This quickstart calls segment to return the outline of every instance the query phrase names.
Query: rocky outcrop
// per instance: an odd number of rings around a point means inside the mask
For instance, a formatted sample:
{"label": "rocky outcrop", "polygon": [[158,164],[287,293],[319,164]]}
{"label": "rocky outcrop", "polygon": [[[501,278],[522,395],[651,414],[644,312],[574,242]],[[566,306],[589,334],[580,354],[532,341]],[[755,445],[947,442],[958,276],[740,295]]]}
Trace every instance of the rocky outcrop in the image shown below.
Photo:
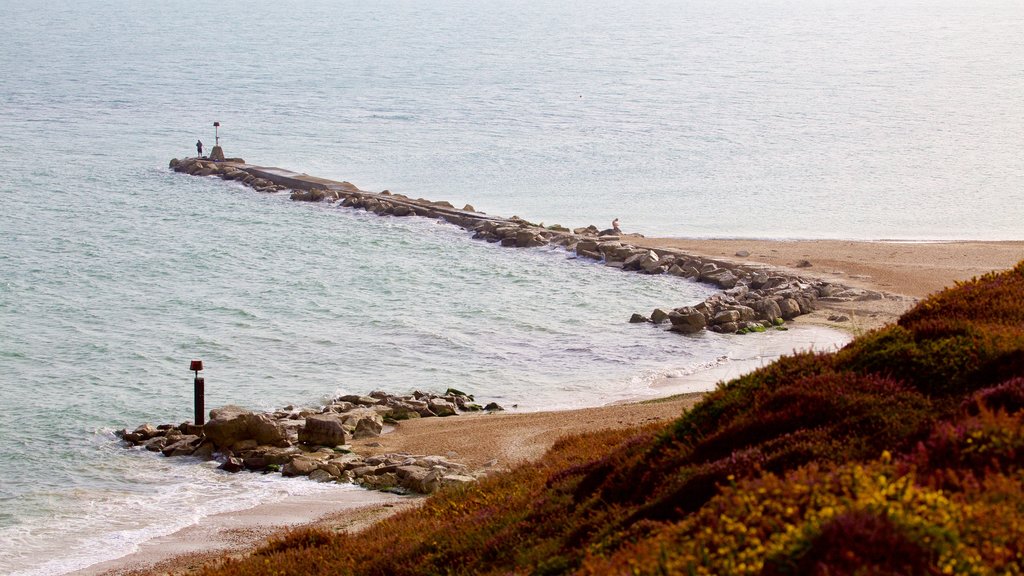
{"label": "rocky outcrop", "polygon": [[271,413],[258,413],[236,406],[227,406],[210,411],[210,420],[202,427],[187,422],[177,426],[144,424],[132,431],[122,430],[117,433],[128,446],[172,456],[191,456],[206,460],[218,459],[224,471],[280,472],[286,476],[305,476],[317,481],[353,482],[372,488],[428,493],[444,485],[475,480],[464,467],[438,456],[399,454],[363,457],[351,452],[350,440],[381,435],[385,422],[395,423],[410,418],[446,416],[469,412],[503,410],[492,402],[485,409],[474,403],[472,396],[450,388],[443,395],[418,392],[407,395],[395,395],[378,391],[366,396],[352,395],[341,396],[320,409],[299,409],[289,406]]}

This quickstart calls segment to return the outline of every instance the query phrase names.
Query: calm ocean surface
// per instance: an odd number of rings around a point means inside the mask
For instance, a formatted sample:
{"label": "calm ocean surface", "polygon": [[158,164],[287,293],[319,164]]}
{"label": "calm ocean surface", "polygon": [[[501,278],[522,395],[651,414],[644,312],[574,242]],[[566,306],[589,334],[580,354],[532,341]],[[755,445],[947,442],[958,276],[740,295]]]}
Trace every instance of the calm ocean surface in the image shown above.
{"label": "calm ocean surface", "polygon": [[845,337],[827,332],[683,338],[624,323],[632,312],[695,303],[711,292],[690,283],[623,273],[573,260],[557,250],[509,250],[470,240],[464,231],[427,220],[383,218],[256,193],[232,184],[170,173],[167,160],[192,154],[196,138],[213,145],[212,121],[219,120],[227,155],[406,194],[469,204],[490,213],[574,226],[620,219],[627,230],[664,236],[892,239],[1024,239],[1024,153],[1024,5],[1016,1],[945,2],[831,1],[513,2],[496,1],[246,2],[52,2],[0,0],[5,23],[0,50],[0,574],[60,574],[130,552],[140,543],[221,511],[237,510],[293,494],[339,489],[267,476],[221,474],[210,466],[121,449],[111,431],[145,422],[178,422],[191,418],[190,358],[205,360],[208,408],[230,403],[263,409],[295,404],[315,405],[334,394],[456,387],[522,410],[593,405],[653,395],[652,379],[763,357],[811,344],[827,349]]}

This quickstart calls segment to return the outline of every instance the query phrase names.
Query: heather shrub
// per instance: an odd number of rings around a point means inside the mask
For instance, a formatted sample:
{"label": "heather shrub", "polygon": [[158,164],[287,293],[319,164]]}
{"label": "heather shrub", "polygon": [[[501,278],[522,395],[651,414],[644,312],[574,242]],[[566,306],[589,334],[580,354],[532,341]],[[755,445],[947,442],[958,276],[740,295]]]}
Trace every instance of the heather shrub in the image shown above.
{"label": "heather shrub", "polygon": [[893,377],[930,396],[957,396],[990,386],[1024,373],[1024,260],[1011,271],[992,273],[930,296],[900,318],[898,324],[860,337],[835,356],[836,369],[876,373]]}
{"label": "heather shrub", "polygon": [[977,415],[968,417],[956,422],[943,422],[936,426],[928,440],[920,443],[906,460],[922,474],[931,474],[937,483],[961,483],[964,477],[977,478],[991,472],[1016,472],[1024,467],[1024,413],[1009,414],[1002,410],[995,412],[984,410]]}
{"label": "heather shrub", "polygon": [[[811,465],[783,476],[768,474],[728,485],[700,511],[606,557],[588,555],[580,572],[595,574],[987,574],[1020,573],[1021,565],[1022,523],[1016,519],[1023,501],[1019,486],[1008,479],[965,493],[953,494],[917,483],[913,473],[901,473],[886,458],[868,465],[848,465],[832,468]],[[995,501],[1012,501],[1012,505],[995,505]]]}
{"label": "heather shrub", "polygon": [[989,324],[1021,328],[1024,324],[1024,261],[1020,261],[1012,270],[1001,272],[993,272],[971,280],[957,283],[955,287],[933,294],[902,316],[898,322],[899,326],[912,327],[925,320],[937,319],[957,320],[976,325]]}
{"label": "heather shrub", "polygon": [[1006,381],[997,386],[980,390],[964,403],[964,410],[971,414],[978,414],[983,407],[989,410],[1002,410],[1013,414],[1024,409],[1024,377],[1017,377]]}
{"label": "heather shrub", "polygon": [[1023,574],[1024,565],[1024,261],[1010,272],[987,275],[925,299],[895,325],[863,335],[836,354],[796,354],[721,386],[672,424],[567,438],[559,441],[542,461],[482,480],[478,485],[435,494],[420,507],[376,525],[358,536],[301,530],[271,544],[251,559],[233,560],[204,574],[767,574]]}

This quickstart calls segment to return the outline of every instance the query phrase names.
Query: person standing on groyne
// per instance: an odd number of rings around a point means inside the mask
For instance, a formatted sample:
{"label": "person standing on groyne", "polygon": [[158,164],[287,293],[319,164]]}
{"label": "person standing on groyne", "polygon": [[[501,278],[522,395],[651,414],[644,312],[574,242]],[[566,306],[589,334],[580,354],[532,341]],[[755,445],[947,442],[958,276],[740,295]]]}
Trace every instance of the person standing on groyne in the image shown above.
{"label": "person standing on groyne", "polygon": [[202,151],[203,145],[201,141],[202,140],[197,140],[196,146],[197,150],[198,157],[202,157]]}

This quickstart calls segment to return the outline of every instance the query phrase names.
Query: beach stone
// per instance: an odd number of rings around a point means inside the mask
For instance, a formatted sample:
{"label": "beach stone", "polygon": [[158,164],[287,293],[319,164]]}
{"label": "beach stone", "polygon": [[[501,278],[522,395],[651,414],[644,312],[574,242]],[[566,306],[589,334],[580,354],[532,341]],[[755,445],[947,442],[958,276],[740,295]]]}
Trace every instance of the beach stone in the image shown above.
{"label": "beach stone", "polygon": [[800,315],[801,311],[798,302],[791,298],[783,298],[778,303],[781,317],[786,320],[790,320]]}
{"label": "beach stone", "polygon": [[204,428],[205,435],[219,447],[226,448],[239,442],[250,438],[246,416],[252,413],[238,406],[230,405],[218,409],[210,410],[209,419]]}
{"label": "beach stone", "polygon": [[715,315],[712,321],[712,324],[719,325],[729,323],[737,323],[740,319],[740,313],[735,310],[723,310]]}
{"label": "beach stone", "polygon": [[317,469],[312,472],[308,475],[309,479],[314,481],[321,482],[329,482],[334,481],[336,477],[331,475],[330,473],[322,469]]}
{"label": "beach stone", "polygon": [[484,406],[484,411],[504,411],[504,408],[495,402],[491,402]]}
{"label": "beach stone", "polygon": [[521,247],[538,247],[546,244],[546,241],[542,240],[535,230],[519,230],[516,234],[516,246]]}
{"label": "beach stone", "polygon": [[212,460],[216,449],[212,442],[205,440],[199,444],[199,446],[193,451],[192,456],[204,460]]}
{"label": "beach stone", "polygon": [[371,396],[349,395],[345,395],[334,400],[337,402],[347,402],[355,405],[372,406],[380,404],[380,400]]}
{"label": "beach stone", "polygon": [[252,436],[259,444],[275,446],[288,444],[288,434],[282,427],[267,414],[255,414],[249,419],[250,423],[250,429]]}
{"label": "beach stone", "polygon": [[351,431],[352,438],[356,439],[379,436],[383,428],[383,418],[376,410],[363,408],[365,409],[356,409],[342,416],[344,426]]}
{"label": "beach stone", "polygon": [[753,271],[750,276],[749,287],[755,290],[760,289],[767,283],[769,279],[769,275],[762,271]]}
{"label": "beach stone", "polygon": [[431,411],[436,415],[441,417],[452,416],[456,414],[455,406],[450,402],[440,399],[432,399],[428,401],[428,405]]}
{"label": "beach stone", "polygon": [[219,469],[234,473],[245,469],[244,463],[242,459],[237,457],[230,457],[217,467]]}
{"label": "beach stone", "polygon": [[414,465],[399,466],[395,471],[400,481],[400,485],[413,491],[424,494],[430,494],[437,490],[439,483],[439,472]]}
{"label": "beach stone", "polygon": [[661,309],[654,309],[651,314],[650,321],[656,324],[661,324],[669,319],[669,313]]}
{"label": "beach stone", "polygon": [[722,333],[736,333],[739,329],[739,324],[736,322],[728,322],[726,323],[718,324],[713,326],[714,331]]}
{"label": "beach stone", "polygon": [[167,444],[168,440],[162,436],[156,436],[143,443],[143,447],[148,451],[155,452],[161,452]]}
{"label": "beach stone", "polygon": [[677,263],[673,265],[668,269],[667,273],[674,276],[682,277],[686,276],[685,269]]}
{"label": "beach stone", "polygon": [[649,273],[654,271],[661,267],[659,255],[653,251],[647,251],[643,256],[643,257],[639,264],[639,268]]}
{"label": "beach stone", "polygon": [[748,257],[750,254],[750,252],[746,250],[740,250],[735,253],[735,256],[739,257],[744,258]]}
{"label": "beach stone", "polygon": [[758,318],[770,321],[774,321],[776,318],[780,318],[782,315],[781,309],[778,303],[771,299],[765,299],[754,302],[752,306],[756,313]]}
{"label": "beach stone", "polygon": [[669,320],[672,325],[670,329],[675,332],[686,334],[695,333],[703,329],[707,324],[707,320],[704,314],[691,307],[685,307],[673,311],[669,313]]}
{"label": "beach stone", "polygon": [[169,441],[161,451],[166,457],[175,456],[191,455],[201,440],[198,436],[190,435],[188,436],[181,436],[174,439],[174,441]]}
{"label": "beach stone", "polygon": [[450,474],[442,477],[441,480],[441,485],[446,487],[449,486],[465,486],[476,482],[476,478],[466,475]]}
{"label": "beach stone", "polygon": [[289,477],[300,476],[307,476],[319,468],[319,464],[317,460],[306,457],[295,457],[281,469],[282,475]]}
{"label": "beach stone", "polygon": [[[135,439],[129,440],[136,443],[148,440],[154,437],[158,434],[157,428],[150,423],[146,423],[136,428],[131,434]],[[128,439],[127,434],[124,439]]]}
{"label": "beach stone", "polygon": [[228,406],[210,411],[210,421],[204,425],[204,434],[220,448],[228,448],[243,440],[253,439],[262,445],[278,445],[287,443],[287,433],[267,414],[256,414],[236,406]]}
{"label": "beach stone", "polygon": [[737,276],[732,271],[727,270],[713,277],[713,282],[722,289],[730,289],[736,286],[739,280]]}
{"label": "beach stone", "polygon": [[374,475],[366,475],[359,478],[359,483],[365,487],[371,489],[381,489],[392,488],[400,485],[398,476],[394,473],[386,473],[388,474]]}
{"label": "beach stone", "polygon": [[326,446],[331,447],[346,444],[348,439],[344,416],[332,413],[316,415],[306,418],[305,423],[299,431],[298,436],[298,441],[304,444]]}
{"label": "beach stone", "polygon": [[638,313],[633,313],[629,319],[629,323],[645,323],[650,321],[648,318]]}
{"label": "beach stone", "polygon": [[767,290],[772,290],[788,284],[792,281],[789,278],[781,276],[770,276],[761,287],[760,289]]}

